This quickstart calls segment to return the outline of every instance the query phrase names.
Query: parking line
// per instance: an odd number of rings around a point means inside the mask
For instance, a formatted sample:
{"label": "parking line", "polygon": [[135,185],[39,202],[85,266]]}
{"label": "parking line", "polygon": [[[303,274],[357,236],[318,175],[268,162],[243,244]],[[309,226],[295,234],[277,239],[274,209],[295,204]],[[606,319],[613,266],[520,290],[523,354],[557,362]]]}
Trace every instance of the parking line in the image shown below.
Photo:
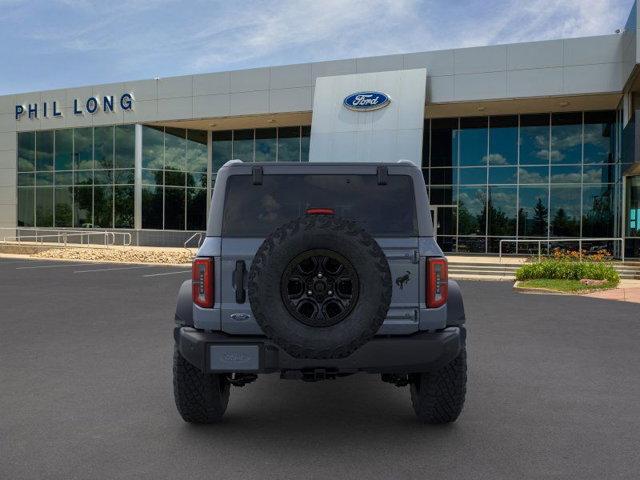
{"label": "parking line", "polygon": [[73,272],[74,274],[79,273],[100,272],[105,271],[107,271],[128,270],[133,269],[156,268],[159,266],[157,265],[144,265],[142,266],[117,267],[111,268],[94,269],[75,271]]}
{"label": "parking line", "polygon": [[187,270],[185,271],[181,271],[171,272],[161,273],[151,274],[141,275],[144,277],[150,277],[159,276],[170,275],[187,273],[191,273],[191,270]]}
{"label": "parking line", "polygon": [[47,268],[68,267],[86,266],[88,264],[86,263],[81,263],[77,264],[62,264],[48,265],[28,266],[20,267],[16,267],[16,270],[23,269],[30,269]]}

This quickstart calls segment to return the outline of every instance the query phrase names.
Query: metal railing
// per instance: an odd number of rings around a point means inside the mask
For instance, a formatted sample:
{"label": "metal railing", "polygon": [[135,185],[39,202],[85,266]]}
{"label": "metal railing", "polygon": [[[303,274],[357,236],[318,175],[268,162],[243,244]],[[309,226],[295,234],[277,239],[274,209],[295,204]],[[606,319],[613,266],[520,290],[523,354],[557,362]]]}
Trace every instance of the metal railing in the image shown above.
{"label": "metal railing", "polygon": [[192,235],[183,243],[183,247],[185,248],[189,248],[188,245],[196,238],[198,239],[196,248],[199,248],[202,242],[202,240],[204,236],[204,232],[197,232]]}
{"label": "metal railing", "polygon": [[624,263],[625,257],[625,239],[617,237],[615,238],[609,238],[593,237],[595,238],[551,239],[501,239],[499,242],[499,255],[500,263],[502,260],[503,243],[516,243],[516,250],[519,243],[524,243],[537,244],[537,255],[539,260],[542,255],[542,245],[546,244],[548,252],[550,249],[552,244],[561,243],[571,243],[578,244],[579,258],[581,261],[583,249],[582,247],[584,243],[603,242],[621,242],[620,258]]}
{"label": "metal railing", "polygon": [[[19,243],[53,244],[67,246],[71,245],[76,246],[88,247],[103,246],[106,248],[117,245],[120,246],[130,246],[132,241],[131,233],[127,232],[95,231],[86,231],[58,230],[57,233],[51,233],[47,230],[40,230],[33,228],[16,227],[1,229],[13,231],[17,235],[3,236],[1,243]],[[25,230],[28,234],[24,234]]]}

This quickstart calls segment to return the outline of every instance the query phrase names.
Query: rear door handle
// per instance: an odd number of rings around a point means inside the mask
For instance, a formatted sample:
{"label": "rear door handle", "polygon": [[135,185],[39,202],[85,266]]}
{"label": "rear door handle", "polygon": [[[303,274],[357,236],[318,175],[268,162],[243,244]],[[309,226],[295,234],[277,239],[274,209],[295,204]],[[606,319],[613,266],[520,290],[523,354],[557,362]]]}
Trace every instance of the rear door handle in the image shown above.
{"label": "rear door handle", "polygon": [[233,283],[235,290],[235,295],[236,303],[243,304],[246,300],[246,291],[244,287],[244,283],[246,274],[246,266],[243,260],[236,261],[236,266],[235,270],[233,274]]}

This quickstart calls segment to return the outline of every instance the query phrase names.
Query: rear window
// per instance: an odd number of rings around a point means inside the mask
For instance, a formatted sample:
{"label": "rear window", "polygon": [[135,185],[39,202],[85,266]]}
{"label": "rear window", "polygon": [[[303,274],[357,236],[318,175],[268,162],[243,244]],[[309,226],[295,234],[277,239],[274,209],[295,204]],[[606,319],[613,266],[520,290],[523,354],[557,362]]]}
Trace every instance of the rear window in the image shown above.
{"label": "rear window", "polygon": [[388,175],[386,185],[378,185],[377,175],[308,175],[276,174],[264,176],[262,185],[253,185],[251,175],[232,175],[228,179],[223,221],[223,236],[264,237],[283,224],[301,216],[310,208],[329,208],[334,210],[336,215],[356,221],[373,236],[417,236],[417,224],[412,179],[409,175]]}

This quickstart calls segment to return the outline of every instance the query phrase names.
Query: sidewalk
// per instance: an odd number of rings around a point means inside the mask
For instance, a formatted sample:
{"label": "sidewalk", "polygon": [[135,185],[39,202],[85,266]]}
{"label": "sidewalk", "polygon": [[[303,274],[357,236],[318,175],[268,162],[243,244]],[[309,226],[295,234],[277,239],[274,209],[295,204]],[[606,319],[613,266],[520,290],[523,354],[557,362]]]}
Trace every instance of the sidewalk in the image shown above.
{"label": "sidewalk", "polygon": [[635,303],[640,303],[640,280],[621,280],[619,286],[615,289],[596,292],[582,295],[587,297],[603,299],[623,301]]}

